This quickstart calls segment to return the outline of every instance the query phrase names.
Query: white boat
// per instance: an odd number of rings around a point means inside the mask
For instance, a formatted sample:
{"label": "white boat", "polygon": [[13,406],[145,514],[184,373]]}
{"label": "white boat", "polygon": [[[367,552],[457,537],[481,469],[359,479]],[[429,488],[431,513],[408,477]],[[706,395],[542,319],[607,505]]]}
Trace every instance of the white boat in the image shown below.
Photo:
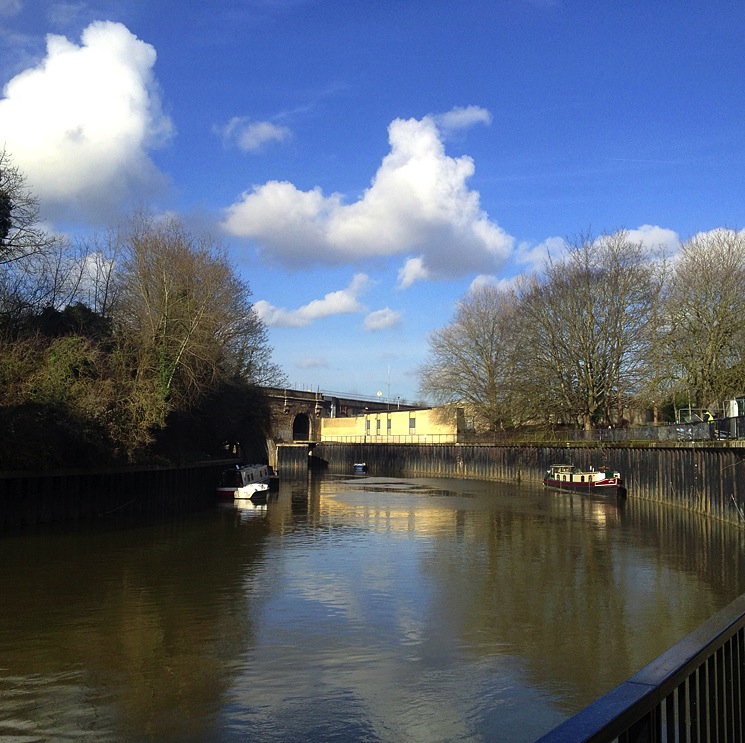
{"label": "white boat", "polygon": [[218,498],[222,501],[239,501],[253,498],[259,494],[265,496],[276,479],[268,465],[256,464],[242,466],[237,466],[232,469],[225,470],[222,474],[220,483],[217,488]]}

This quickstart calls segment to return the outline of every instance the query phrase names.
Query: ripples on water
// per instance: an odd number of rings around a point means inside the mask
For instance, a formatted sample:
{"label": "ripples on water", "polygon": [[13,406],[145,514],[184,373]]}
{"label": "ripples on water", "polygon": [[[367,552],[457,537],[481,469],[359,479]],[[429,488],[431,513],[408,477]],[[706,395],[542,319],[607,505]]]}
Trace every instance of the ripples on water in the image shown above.
{"label": "ripples on water", "polygon": [[130,527],[102,524],[71,533],[57,530],[2,536],[0,549],[0,739],[16,741],[67,740],[74,741],[531,741],[636,671],[743,591],[741,532],[683,512],[631,501],[626,503],[474,481],[323,477],[282,485],[279,494],[257,509],[221,508],[165,524]]}

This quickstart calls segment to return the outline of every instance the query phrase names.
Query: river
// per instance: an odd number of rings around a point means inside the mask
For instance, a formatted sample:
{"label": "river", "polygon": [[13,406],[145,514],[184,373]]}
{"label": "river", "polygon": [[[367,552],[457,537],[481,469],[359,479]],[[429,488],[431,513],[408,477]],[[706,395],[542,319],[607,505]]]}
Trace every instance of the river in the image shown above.
{"label": "river", "polygon": [[194,741],[329,742],[532,741],[635,672],[745,591],[743,531],[682,511],[636,500],[618,501],[473,480],[360,477],[325,474],[283,483],[266,505],[245,510],[226,505],[169,521],[142,525],[115,522],[5,534],[0,537],[0,738],[4,741]]}

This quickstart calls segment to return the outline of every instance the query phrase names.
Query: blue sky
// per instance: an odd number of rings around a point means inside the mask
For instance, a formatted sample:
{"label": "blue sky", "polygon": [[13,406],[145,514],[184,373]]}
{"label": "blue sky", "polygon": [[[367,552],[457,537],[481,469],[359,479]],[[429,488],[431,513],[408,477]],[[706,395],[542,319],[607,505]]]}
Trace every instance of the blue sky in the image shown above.
{"label": "blue sky", "polygon": [[116,224],[135,203],[178,213],[198,232],[209,231],[229,252],[239,273],[250,282],[257,309],[268,326],[275,359],[295,387],[415,400],[429,333],[451,321],[455,304],[476,281],[508,282],[579,233],[627,230],[637,239],[675,251],[681,239],[719,227],[743,228],[745,145],[745,3],[534,0],[257,0],[205,3],[172,0],[76,2],[0,0],[0,142],[27,177],[50,227],[78,236]]}

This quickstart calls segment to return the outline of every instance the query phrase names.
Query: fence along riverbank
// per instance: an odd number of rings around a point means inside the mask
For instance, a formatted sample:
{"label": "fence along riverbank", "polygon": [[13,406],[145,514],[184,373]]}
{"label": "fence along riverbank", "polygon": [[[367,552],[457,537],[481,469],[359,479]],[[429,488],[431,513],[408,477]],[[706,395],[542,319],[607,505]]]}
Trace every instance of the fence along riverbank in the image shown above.
{"label": "fence along riverbank", "polygon": [[[381,444],[358,444],[323,442],[312,446],[310,463],[323,464],[333,472],[352,473],[354,462],[366,462],[369,475],[412,477],[457,477],[512,482],[541,483],[545,470],[553,463],[570,463],[582,468],[608,466],[622,473],[630,497],[670,504],[731,523],[745,525],[745,449],[740,442],[713,442],[706,444],[687,442],[665,445],[627,445],[566,443],[562,445]],[[282,470],[284,447],[279,446],[279,474]]]}

